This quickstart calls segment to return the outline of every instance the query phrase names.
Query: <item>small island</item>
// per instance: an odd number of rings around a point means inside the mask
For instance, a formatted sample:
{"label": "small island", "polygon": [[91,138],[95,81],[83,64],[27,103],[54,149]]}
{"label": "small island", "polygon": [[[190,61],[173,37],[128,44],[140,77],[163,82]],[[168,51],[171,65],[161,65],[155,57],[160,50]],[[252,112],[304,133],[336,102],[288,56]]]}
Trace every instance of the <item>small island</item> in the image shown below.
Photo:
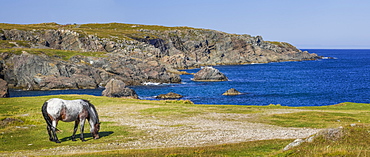
{"label": "small island", "polygon": [[176,93],[170,92],[166,94],[161,94],[155,97],[158,99],[179,99],[183,97],[182,95]]}
{"label": "small island", "polygon": [[224,93],[222,95],[230,96],[234,95],[238,95],[242,94],[242,93],[238,91],[234,88],[232,88],[228,90]]}
{"label": "small island", "polygon": [[201,70],[194,74],[193,82],[194,81],[228,81],[228,78],[222,73],[217,69],[209,66],[202,68]]}

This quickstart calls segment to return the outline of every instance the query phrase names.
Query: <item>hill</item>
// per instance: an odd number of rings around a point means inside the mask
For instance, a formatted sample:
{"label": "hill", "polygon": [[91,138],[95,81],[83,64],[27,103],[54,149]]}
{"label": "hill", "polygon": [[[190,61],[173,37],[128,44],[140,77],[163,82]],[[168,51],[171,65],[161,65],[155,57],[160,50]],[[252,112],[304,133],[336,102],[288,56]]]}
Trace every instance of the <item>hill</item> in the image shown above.
{"label": "hill", "polygon": [[54,23],[47,23],[23,25],[2,23],[0,27],[0,79],[7,81],[9,87],[31,90],[70,89],[93,88],[104,85],[112,78],[120,79],[128,85],[138,85],[144,82],[171,83],[182,82],[177,69],[183,69],[199,67],[205,65],[216,65],[262,63],[286,61],[313,60],[321,58],[315,54],[311,54],[305,51],[303,52],[290,44],[281,42],[264,41],[261,36],[230,34],[213,30],[184,27],[170,27],[116,23],[100,24],[81,24],[61,25]]}

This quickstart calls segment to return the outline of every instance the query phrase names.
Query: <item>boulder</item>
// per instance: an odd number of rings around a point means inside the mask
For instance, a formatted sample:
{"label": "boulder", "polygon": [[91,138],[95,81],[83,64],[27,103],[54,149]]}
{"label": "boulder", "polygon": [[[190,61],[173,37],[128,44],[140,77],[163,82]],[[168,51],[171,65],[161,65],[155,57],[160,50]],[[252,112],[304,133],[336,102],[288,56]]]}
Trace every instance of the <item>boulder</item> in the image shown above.
{"label": "boulder", "polygon": [[284,146],[283,150],[286,151],[294,147],[296,147],[300,145],[305,142],[307,142],[303,139],[296,139],[296,140],[289,144],[285,147]]}
{"label": "boulder", "polygon": [[17,124],[22,123],[23,123],[25,122],[19,119],[10,118],[6,118],[2,120],[0,120],[0,127],[8,126],[8,125],[16,123],[15,124],[19,123]]}
{"label": "boulder", "polygon": [[228,90],[224,93],[221,95],[239,95],[243,93],[241,93],[234,88],[232,88]]}
{"label": "boulder", "polygon": [[5,80],[1,79],[0,80],[0,98],[9,97],[8,86],[7,82]]}
{"label": "boulder", "polygon": [[133,98],[137,99],[138,97],[138,96],[134,90],[127,87],[126,87],[124,82],[120,80],[115,79],[111,79],[106,85],[105,88],[106,88],[102,93],[103,96],[112,97],[122,97]]}
{"label": "boulder", "polygon": [[155,97],[158,99],[179,99],[183,97],[182,95],[171,92],[170,92],[166,94],[161,94]]}
{"label": "boulder", "polygon": [[224,74],[219,71],[219,70],[212,67],[205,67],[201,69],[201,70],[194,74],[193,82],[194,81],[227,81],[228,79]]}

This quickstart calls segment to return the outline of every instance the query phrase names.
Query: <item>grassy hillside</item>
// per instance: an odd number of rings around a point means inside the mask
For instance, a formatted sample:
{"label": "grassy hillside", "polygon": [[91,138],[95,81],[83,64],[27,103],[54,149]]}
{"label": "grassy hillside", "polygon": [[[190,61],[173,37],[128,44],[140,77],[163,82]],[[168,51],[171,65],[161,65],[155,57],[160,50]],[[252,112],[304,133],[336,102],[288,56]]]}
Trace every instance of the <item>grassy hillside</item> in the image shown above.
{"label": "grassy hillside", "polygon": [[154,25],[145,25],[133,24],[115,23],[97,24],[99,23],[93,24],[74,24],[62,25],[55,23],[51,23],[29,24],[12,24],[0,23],[0,29],[14,29],[31,31],[34,30],[49,30],[66,29],[75,31],[83,35],[95,35],[101,38],[120,38],[129,40],[133,37],[153,36],[153,33],[148,34],[144,31],[140,31],[143,30],[163,31],[170,30],[180,30],[195,29],[197,28],[183,27],[170,27]]}
{"label": "grassy hillside", "polygon": [[[370,119],[370,104],[346,103],[331,106],[317,107],[284,107],[276,105],[264,106],[206,105],[195,105],[188,101],[152,101],[112,98],[83,95],[60,95],[54,96],[10,98],[3,98],[0,102],[0,118],[1,122],[0,129],[0,155],[16,155],[25,154],[36,155],[41,152],[47,152],[50,156],[54,152],[63,151],[69,154],[90,156],[91,154],[104,156],[108,155],[147,156],[264,156],[281,156],[313,154],[318,156],[329,155],[358,155],[369,154],[370,145],[369,141]],[[217,117],[231,122],[242,121],[270,124],[277,126],[290,127],[324,128],[344,126],[345,136],[337,141],[329,141],[319,137],[312,143],[307,143],[288,151],[281,150],[294,139],[261,140],[231,144],[214,145],[197,147],[154,148],[138,149],[125,149],[118,145],[137,141],[149,133],[128,125],[122,124],[114,120],[127,116],[138,116],[146,119],[151,118],[161,121],[182,117],[192,117],[207,113],[217,113],[230,114],[253,115],[253,118],[233,119],[226,117]],[[86,125],[85,136],[88,141],[84,143],[80,141],[72,142],[69,137],[72,133],[73,123],[60,122],[58,128],[62,131],[57,134],[62,143],[58,144],[48,141],[45,123],[41,115],[41,107],[43,102],[53,97],[57,97],[65,99],[75,99],[82,98],[90,100],[97,108],[102,122],[101,133],[101,139],[93,140],[88,130],[90,126]],[[3,123],[5,118],[10,118],[18,120],[7,124]],[[126,113],[114,113],[117,109],[130,111]],[[180,127],[184,125],[180,123],[169,127]],[[349,124],[357,124],[350,128]],[[93,152],[92,148],[100,153]]]}

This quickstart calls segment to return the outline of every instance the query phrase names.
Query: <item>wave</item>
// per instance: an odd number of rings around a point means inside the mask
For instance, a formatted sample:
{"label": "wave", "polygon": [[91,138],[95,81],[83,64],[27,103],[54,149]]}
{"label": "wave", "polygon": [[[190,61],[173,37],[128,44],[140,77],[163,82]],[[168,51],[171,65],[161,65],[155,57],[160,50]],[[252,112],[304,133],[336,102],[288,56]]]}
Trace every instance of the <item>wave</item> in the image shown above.
{"label": "wave", "polygon": [[163,83],[150,82],[144,82],[141,84],[146,85],[161,85]]}
{"label": "wave", "polygon": [[339,58],[333,57],[323,57],[320,59],[337,59]]}

